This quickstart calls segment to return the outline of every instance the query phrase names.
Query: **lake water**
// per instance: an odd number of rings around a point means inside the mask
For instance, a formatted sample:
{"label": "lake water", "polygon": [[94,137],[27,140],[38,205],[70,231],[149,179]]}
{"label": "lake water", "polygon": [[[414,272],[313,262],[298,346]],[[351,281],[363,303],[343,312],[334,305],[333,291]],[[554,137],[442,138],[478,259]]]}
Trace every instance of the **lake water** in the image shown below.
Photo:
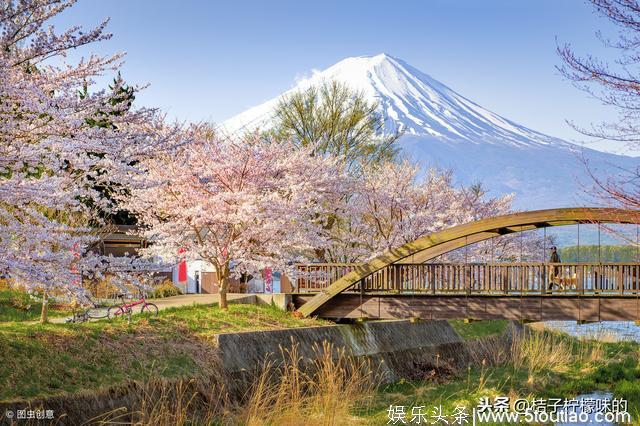
{"label": "lake water", "polygon": [[572,336],[599,339],[611,341],[611,340],[630,341],[640,342],[640,327],[631,321],[608,321],[586,324],[578,324],[574,321],[548,321],[544,323],[546,327],[564,332]]}

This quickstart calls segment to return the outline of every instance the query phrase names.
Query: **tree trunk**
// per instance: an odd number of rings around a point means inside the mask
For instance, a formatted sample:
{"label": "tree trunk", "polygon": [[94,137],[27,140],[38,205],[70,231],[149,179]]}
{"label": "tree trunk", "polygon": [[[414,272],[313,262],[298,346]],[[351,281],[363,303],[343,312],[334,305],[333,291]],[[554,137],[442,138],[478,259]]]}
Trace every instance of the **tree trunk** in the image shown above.
{"label": "tree trunk", "polygon": [[45,325],[48,321],[48,292],[45,290],[43,294],[42,306],[41,313],[40,323]]}
{"label": "tree trunk", "polygon": [[228,310],[228,303],[227,296],[229,284],[229,270],[228,265],[225,265],[220,268],[217,268],[217,275],[219,286],[219,305],[220,309],[224,310]]}

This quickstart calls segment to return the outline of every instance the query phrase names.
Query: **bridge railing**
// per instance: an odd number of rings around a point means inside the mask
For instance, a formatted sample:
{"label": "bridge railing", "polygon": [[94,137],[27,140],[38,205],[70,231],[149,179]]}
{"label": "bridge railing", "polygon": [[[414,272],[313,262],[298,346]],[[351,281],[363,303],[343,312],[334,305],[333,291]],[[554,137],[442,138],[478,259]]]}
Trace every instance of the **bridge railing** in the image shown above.
{"label": "bridge railing", "polygon": [[[640,290],[640,263],[471,263],[467,264],[453,263],[427,263],[423,264],[392,264],[378,271],[352,286],[347,292],[385,293],[468,294],[542,294],[549,292],[558,293],[593,295],[598,294],[634,294]],[[358,264],[313,264],[311,265],[298,265],[297,292],[318,292],[358,266]]]}
{"label": "bridge railing", "polygon": [[306,292],[315,292],[327,287],[332,283],[353,270],[360,264],[356,263],[317,263],[313,264],[300,264],[296,265],[296,286],[297,291]]}

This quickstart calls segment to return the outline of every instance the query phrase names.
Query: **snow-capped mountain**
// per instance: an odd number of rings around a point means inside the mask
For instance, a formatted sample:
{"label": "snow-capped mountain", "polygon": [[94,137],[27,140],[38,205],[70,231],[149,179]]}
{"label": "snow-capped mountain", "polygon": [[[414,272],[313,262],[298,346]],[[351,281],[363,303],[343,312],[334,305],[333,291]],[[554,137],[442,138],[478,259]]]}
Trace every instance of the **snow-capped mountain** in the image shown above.
{"label": "snow-capped mountain", "polygon": [[640,158],[610,154],[585,148],[529,129],[484,108],[401,60],[385,54],[348,58],[300,82],[292,89],[269,101],[248,110],[222,123],[221,128],[230,133],[241,129],[268,128],[274,107],[283,96],[329,80],[338,80],[363,93],[372,101],[378,102],[388,130],[402,130],[404,133],[399,143],[405,153],[425,167],[432,166],[452,169],[457,180],[464,184],[480,182],[495,195],[516,192],[516,207],[529,209],[584,205],[590,198],[583,192],[593,184],[582,159],[587,161],[590,169],[597,174],[616,172],[621,168],[634,168],[640,165]]}

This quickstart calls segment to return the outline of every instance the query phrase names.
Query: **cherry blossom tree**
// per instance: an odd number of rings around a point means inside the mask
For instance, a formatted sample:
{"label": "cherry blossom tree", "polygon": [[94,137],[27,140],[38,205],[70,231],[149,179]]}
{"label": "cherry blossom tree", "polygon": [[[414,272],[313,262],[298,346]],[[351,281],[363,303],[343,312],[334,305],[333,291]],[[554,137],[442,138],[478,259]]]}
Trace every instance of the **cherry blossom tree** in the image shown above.
{"label": "cherry blossom tree", "polygon": [[[108,89],[96,89],[95,78],[118,69],[122,55],[103,57],[91,55],[72,65],[66,58],[69,51],[111,37],[104,32],[107,21],[88,31],[77,26],[59,33],[49,24],[50,20],[76,2],[71,0],[18,0],[0,2],[0,143],[0,273],[30,289],[41,289],[46,296],[53,289],[83,295],[83,290],[78,284],[78,272],[99,274],[108,269],[111,262],[89,254],[88,249],[95,240],[94,228],[102,222],[95,212],[116,209],[112,198],[98,188],[122,188],[131,174],[139,170],[136,164],[175,135],[175,131],[167,128],[154,109],[132,109],[131,102],[117,102],[123,90],[129,90],[120,78]],[[128,270],[135,268],[134,261],[124,259],[117,263],[129,262]]]}
{"label": "cherry blossom tree", "polygon": [[[437,262],[491,263],[496,262],[541,261],[546,256],[545,249],[555,244],[553,235],[546,236],[535,230],[497,236],[493,238],[452,251],[433,260]],[[473,221],[488,217],[513,213],[512,204],[514,195],[508,195],[501,197],[489,197],[481,185],[460,188],[460,195],[467,214],[463,219],[461,223]]]}
{"label": "cherry blossom tree", "polygon": [[452,184],[452,172],[429,169],[422,175],[418,166],[407,161],[398,163],[388,162],[366,168],[361,176],[357,179],[354,192],[345,198],[348,214],[337,218],[338,225],[331,228],[330,233],[332,244],[322,252],[322,260],[330,262],[360,262],[377,255],[389,249],[417,239],[421,236],[453,226],[485,217],[508,213],[511,208],[512,195],[496,198],[487,197],[484,191],[478,186],[457,188]]}
{"label": "cherry blossom tree", "polygon": [[230,276],[257,272],[267,266],[284,271],[290,269],[293,261],[304,261],[313,250],[326,244],[322,231],[329,213],[335,212],[335,206],[344,191],[349,190],[349,182],[336,161],[328,157],[312,156],[309,148],[294,148],[290,142],[273,143],[254,134],[241,137],[220,137],[209,129],[201,128],[195,130],[194,142],[163,156],[143,162],[147,174],[138,180],[126,204],[127,209],[137,214],[140,221],[145,226],[143,235],[151,244],[144,254],[174,262],[178,255],[187,259],[204,259],[215,267],[220,293],[220,308],[226,309]]}

